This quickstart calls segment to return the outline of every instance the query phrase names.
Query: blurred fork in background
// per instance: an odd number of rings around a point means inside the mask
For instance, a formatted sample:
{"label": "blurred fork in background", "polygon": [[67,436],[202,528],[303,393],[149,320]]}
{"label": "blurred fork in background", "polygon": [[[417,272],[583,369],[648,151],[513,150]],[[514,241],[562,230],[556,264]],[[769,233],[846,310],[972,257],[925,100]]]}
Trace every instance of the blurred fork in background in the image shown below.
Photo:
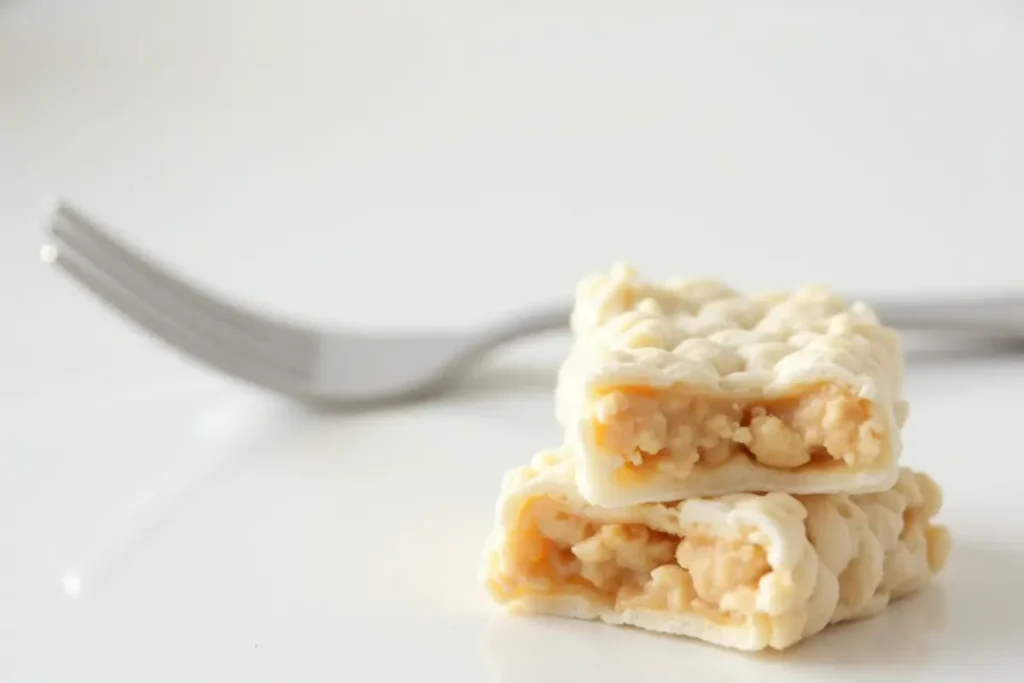
{"label": "blurred fork in background", "polygon": [[[106,304],[175,349],[213,369],[263,389],[309,405],[372,405],[422,399],[445,391],[492,350],[520,338],[568,327],[570,306],[564,305],[516,316],[504,322],[467,332],[414,330],[402,335],[321,329],[274,318],[226,300],[180,276],[110,232],[63,200],[54,207],[47,226],[48,240],[40,255]],[[1000,296],[933,300],[886,300],[869,302],[883,321],[894,328],[943,336],[966,336],[972,340],[1004,345],[1024,343],[1024,296]]]}

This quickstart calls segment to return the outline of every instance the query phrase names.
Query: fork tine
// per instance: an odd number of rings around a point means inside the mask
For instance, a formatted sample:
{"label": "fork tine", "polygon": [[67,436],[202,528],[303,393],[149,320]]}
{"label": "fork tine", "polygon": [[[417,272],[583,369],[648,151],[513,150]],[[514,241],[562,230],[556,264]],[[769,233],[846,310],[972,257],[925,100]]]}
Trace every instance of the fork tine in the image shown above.
{"label": "fork tine", "polygon": [[61,218],[76,230],[120,257],[122,261],[192,306],[222,320],[229,321],[233,325],[259,338],[264,338],[281,344],[292,345],[308,349],[310,345],[309,332],[298,325],[282,320],[269,321],[259,316],[255,316],[217,296],[192,285],[165,266],[160,264],[114,236],[67,202],[60,200],[54,209],[51,230],[60,225],[57,218]]}
{"label": "fork tine", "polygon": [[304,394],[304,385],[301,377],[271,369],[264,363],[212,342],[208,339],[192,334],[169,321],[129,291],[109,281],[91,267],[86,259],[77,258],[74,254],[49,244],[41,254],[43,259],[56,266],[103,301],[137,324],[182,353],[246,382],[299,398]]}
{"label": "fork tine", "polygon": [[263,358],[265,363],[279,366],[292,372],[301,373],[308,369],[313,345],[284,344],[279,340],[259,337],[204,309],[198,309],[191,301],[183,299],[173,288],[165,287],[166,283],[139,269],[130,259],[122,258],[120,253],[76,229],[60,216],[55,216],[50,226],[51,237],[87,260],[106,277],[162,312],[169,319],[177,320],[182,327],[196,328],[201,325],[205,336],[215,335],[234,346],[243,347],[249,352]]}

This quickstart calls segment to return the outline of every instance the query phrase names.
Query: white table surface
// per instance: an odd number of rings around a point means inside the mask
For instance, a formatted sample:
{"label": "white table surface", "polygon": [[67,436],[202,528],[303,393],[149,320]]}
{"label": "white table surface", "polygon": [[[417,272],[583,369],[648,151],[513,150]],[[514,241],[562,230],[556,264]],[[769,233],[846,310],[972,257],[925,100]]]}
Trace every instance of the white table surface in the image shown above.
{"label": "white table surface", "polygon": [[[1017,428],[1024,359],[911,360],[906,462],[929,470],[947,491],[943,514],[957,543],[948,568],[934,587],[874,620],[837,628],[784,656],[749,657],[695,643],[591,624],[505,617],[474,581],[481,544],[489,528],[501,472],[561,438],[552,416],[552,374],[567,345],[563,336],[527,343],[498,355],[464,392],[423,405],[370,414],[312,417],[195,368],[134,331],[37,261],[42,199],[63,194],[209,284],[253,303],[337,325],[392,327],[420,324],[473,325],[518,309],[566,298],[578,276],[626,259],[654,278],[675,273],[716,275],[745,287],[786,287],[813,280],[865,295],[1020,287],[1024,203],[1024,13],[1014,1],[756,2],[471,1],[277,2],[247,0],[0,0],[0,679],[6,683],[181,681],[558,680],[958,681],[1015,679],[1024,670],[1024,502]],[[80,577],[76,597],[61,584],[68,571]]]}

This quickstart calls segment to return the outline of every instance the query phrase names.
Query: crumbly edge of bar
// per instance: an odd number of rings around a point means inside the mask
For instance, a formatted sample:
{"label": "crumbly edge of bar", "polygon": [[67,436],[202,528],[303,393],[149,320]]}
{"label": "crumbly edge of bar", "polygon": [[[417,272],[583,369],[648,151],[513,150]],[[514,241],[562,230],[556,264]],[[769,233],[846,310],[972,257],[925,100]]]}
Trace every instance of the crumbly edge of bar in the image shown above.
{"label": "crumbly edge of bar", "polygon": [[643,474],[663,473],[683,480],[695,466],[716,467],[735,457],[746,457],[766,467],[782,469],[810,468],[815,469],[832,468],[838,461],[850,468],[864,468],[891,454],[890,431],[884,420],[875,417],[873,404],[831,384],[807,388],[803,394],[769,400],[748,400],[705,397],[680,389],[653,390],[645,387],[613,387],[594,397],[581,417],[584,447],[595,457],[616,457],[625,474],[638,482]]}

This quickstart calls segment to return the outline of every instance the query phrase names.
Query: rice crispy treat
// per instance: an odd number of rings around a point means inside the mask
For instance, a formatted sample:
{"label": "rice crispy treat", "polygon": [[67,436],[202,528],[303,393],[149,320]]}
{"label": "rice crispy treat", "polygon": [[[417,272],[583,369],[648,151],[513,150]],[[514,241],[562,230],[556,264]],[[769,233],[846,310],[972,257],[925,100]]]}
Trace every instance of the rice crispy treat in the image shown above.
{"label": "rice crispy treat", "polygon": [[609,509],[589,504],[575,485],[575,460],[564,448],[539,454],[530,465],[507,473],[497,508],[497,525],[487,544],[482,575],[492,597],[514,611],[587,619],[691,637],[741,650],[783,649],[822,630],[827,624],[878,614],[890,601],[923,587],[944,564],[951,544],[946,528],[931,523],[942,502],[939,488],[928,476],[903,468],[891,489],[879,493],[794,496],[782,493],[741,493],[670,503],[652,503]]}
{"label": "rice crispy treat", "polygon": [[578,464],[579,489],[587,500],[601,506],[621,506],[724,494],[733,491],[774,491],[798,494],[881,491],[892,487],[899,474],[900,432],[909,410],[902,396],[903,354],[897,333],[882,325],[866,304],[849,304],[825,289],[811,286],[788,293],[742,294],[715,280],[679,280],[656,285],[641,281],[631,269],[619,265],[608,274],[587,277],[579,284],[572,319],[575,342],[559,373],[556,410]]}

